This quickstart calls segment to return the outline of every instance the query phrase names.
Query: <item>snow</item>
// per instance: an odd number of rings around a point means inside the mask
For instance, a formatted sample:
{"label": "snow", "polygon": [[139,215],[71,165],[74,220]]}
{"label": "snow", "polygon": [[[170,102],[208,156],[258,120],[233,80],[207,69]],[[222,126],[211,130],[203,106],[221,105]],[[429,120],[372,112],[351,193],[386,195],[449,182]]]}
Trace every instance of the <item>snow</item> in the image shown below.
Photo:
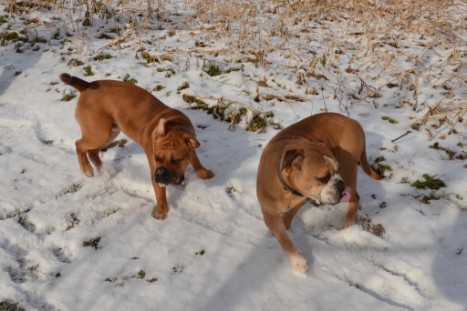
{"label": "snow", "polygon": [[[467,310],[467,188],[465,158],[466,135],[465,110],[467,94],[465,77],[466,37],[465,28],[455,30],[463,45],[441,40],[436,49],[421,48],[434,38],[411,40],[410,35],[399,42],[404,51],[377,49],[373,57],[364,58],[359,41],[336,43],[348,47],[348,52],[333,61],[343,71],[350,61],[363,72],[360,80],[322,65],[315,65],[330,80],[319,80],[305,74],[306,88],[295,82],[307,69],[290,68],[287,49],[270,54],[268,66],[258,66],[244,55],[238,70],[211,77],[203,71],[203,64],[213,61],[224,69],[229,67],[235,58],[195,53],[194,39],[215,40],[201,31],[179,29],[172,35],[162,29],[129,37],[118,47],[109,43],[112,39],[94,39],[100,25],[83,31],[63,40],[53,39],[53,20],[70,18],[69,13],[44,9],[28,17],[37,19],[34,31],[47,38],[47,43],[3,44],[0,53],[0,300],[28,310],[413,310]],[[294,220],[289,235],[311,264],[307,277],[294,274],[285,255],[264,224],[255,192],[256,170],[262,149],[277,132],[271,125],[261,132],[246,132],[246,122],[252,117],[251,110],[274,113],[273,121],[284,126],[326,109],[350,116],[363,124],[367,139],[367,153],[371,163],[381,155],[392,169],[382,181],[373,181],[360,170],[358,179],[361,204],[358,224],[341,231],[339,226],[346,211],[346,204],[320,208],[305,205]],[[201,145],[198,154],[203,164],[217,175],[211,180],[200,180],[189,167],[184,185],[168,188],[169,217],[162,222],[150,217],[155,198],[149,177],[147,160],[141,148],[130,140],[123,148],[115,147],[102,154],[105,170],[101,175],[89,179],[80,173],[73,143],[81,136],[74,118],[75,99],[62,101],[62,96],[73,92],[57,78],[63,71],[88,80],[133,78],[165,103],[186,113],[195,125]],[[244,120],[233,127],[201,110],[190,109],[181,97],[185,93],[244,102],[251,109]],[[412,127],[414,120],[420,120],[432,106],[445,100],[441,86],[447,83],[455,89],[450,98],[453,107],[465,107],[456,115],[465,120],[437,125],[438,118],[417,130]],[[160,39],[147,51],[154,55],[174,51],[170,59],[158,64],[147,64],[138,52],[142,40]],[[412,188],[410,183],[422,179],[423,173],[444,180],[447,187],[432,191]],[[357,94],[362,81],[371,81],[380,89],[381,97],[355,100],[345,92]],[[416,84],[418,106],[413,109],[406,104],[408,87],[385,88],[394,79]],[[307,101],[253,100],[257,91],[277,96],[299,95]],[[322,29],[311,49],[323,56],[328,30]],[[12,22],[0,24],[1,32],[23,29],[24,20],[14,16]],[[167,7],[179,13],[178,18],[192,14],[191,10],[175,1],[166,1]],[[364,229],[362,217],[383,226],[385,233],[378,235]],[[83,66],[67,65],[70,59],[78,59],[91,66],[95,76],[84,77]],[[463,156],[465,160],[449,158],[446,152],[429,147],[436,143]],[[376,58],[386,54],[395,56],[386,71]],[[459,10],[450,10],[454,20],[460,19],[466,8],[462,2],[456,2]],[[213,49],[228,49],[232,37],[213,43]],[[302,44],[291,39],[286,47],[299,53]],[[92,60],[100,52],[109,53],[113,58],[101,61]],[[456,65],[462,79],[449,77]],[[413,77],[408,72],[414,65],[422,72]],[[7,19],[6,5],[0,4],[0,15]],[[74,26],[63,23],[59,28],[72,32]],[[184,81],[189,83],[188,90],[176,91]],[[308,95],[305,90],[317,89],[320,95]],[[430,195],[437,197],[424,204],[422,198]],[[337,33],[346,32],[328,21]],[[398,123],[392,124],[382,117],[394,118]],[[461,56],[456,60],[449,57],[455,52]],[[208,104],[216,104],[216,99],[205,99]],[[165,86],[161,91],[153,91],[157,85]],[[454,127],[458,133],[448,133]]]}

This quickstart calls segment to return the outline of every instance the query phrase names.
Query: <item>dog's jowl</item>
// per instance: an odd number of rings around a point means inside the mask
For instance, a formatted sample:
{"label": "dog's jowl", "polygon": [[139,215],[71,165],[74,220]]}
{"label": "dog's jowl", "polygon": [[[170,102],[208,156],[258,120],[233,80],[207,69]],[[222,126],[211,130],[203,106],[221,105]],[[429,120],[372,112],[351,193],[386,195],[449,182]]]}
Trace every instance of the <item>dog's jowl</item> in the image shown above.
{"label": "dog's jowl", "polygon": [[200,162],[195,150],[200,144],[196,138],[194,128],[187,116],[181,112],[165,105],[146,90],[131,84],[119,81],[103,80],[88,82],[65,73],[59,76],[61,80],[79,91],[80,95],[77,103],[75,117],[81,128],[82,138],[76,141],[76,151],[81,171],[86,175],[91,177],[95,173],[92,164],[99,170],[103,167],[98,153],[116,138],[121,131],[142,147],[148,159],[152,183],[155,193],[157,202],[152,214],[156,219],[165,219],[168,214],[168,206],[166,196],[166,186],[170,184],[180,184],[184,179],[184,173],[188,165],[192,165],[198,177],[205,179],[213,177],[213,173],[205,168]]}
{"label": "dog's jowl", "polygon": [[295,271],[305,274],[308,269],[308,263],[288,237],[286,231],[290,226],[293,218],[301,206],[309,201],[316,205],[326,204],[334,205],[340,202],[348,202],[348,210],[342,224],[343,228],[354,224],[359,202],[359,196],[357,190],[357,172],[359,163],[364,172],[377,181],[381,178],[369,165],[367,161],[364,132],[361,126],[357,121],[335,113],[321,113],[302,120],[288,127],[274,136],[263,151],[260,161],[257,174],[257,194],[266,226],[269,228],[286,254]]}

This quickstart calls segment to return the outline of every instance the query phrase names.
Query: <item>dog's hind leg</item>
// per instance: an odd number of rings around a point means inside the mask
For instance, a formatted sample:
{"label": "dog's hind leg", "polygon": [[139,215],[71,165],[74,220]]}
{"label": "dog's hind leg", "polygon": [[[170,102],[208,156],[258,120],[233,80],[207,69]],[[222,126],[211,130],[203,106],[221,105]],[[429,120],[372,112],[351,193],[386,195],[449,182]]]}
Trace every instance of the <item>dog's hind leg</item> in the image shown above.
{"label": "dog's hind leg", "polygon": [[75,144],[81,171],[88,177],[92,177],[94,174],[93,169],[89,160],[95,165],[98,170],[100,170],[102,166],[102,162],[99,156],[100,150],[113,140],[119,134],[119,130],[113,130],[111,119],[106,122],[102,120],[97,120],[100,122],[90,122],[91,120],[87,119],[87,124],[91,124],[94,125],[90,128],[83,126],[80,122],[82,134],[82,139],[77,140]]}
{"label": "dog's hind leg", "polygon": [[86,147],[86,143],[82,139],[75,141],[76,150],[80,169],[86,176],[91,177],[94,175],[92,166],[91,165],[87,156],[88,151]]}
{"label": "dog's hind leg", "polygon": [[105,143],[103,144],[98,148],[91,150],[88,151],[88,156],[91,161],[98,170],[101,171],[102,167],[102,162],[99,155],[100,151],[114,141],[117,136],[119,135],[120,131],[118,127],[116,126],[112,126],[110,133],[105,141]]}

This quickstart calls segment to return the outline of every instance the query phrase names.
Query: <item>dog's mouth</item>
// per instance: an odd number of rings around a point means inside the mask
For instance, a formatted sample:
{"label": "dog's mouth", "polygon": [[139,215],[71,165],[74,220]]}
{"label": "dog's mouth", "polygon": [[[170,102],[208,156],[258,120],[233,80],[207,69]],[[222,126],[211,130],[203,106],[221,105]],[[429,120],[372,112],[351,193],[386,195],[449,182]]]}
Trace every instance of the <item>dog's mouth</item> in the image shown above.
{"label": "dog's mouth", "polygon": [[328,184],[319,195],[319,203],[324,204],[335,205],[342,202],[349,202],[352,194],[352,190],[350,187],[346,186],[344,182],[340,179],[336,181],[328,183]]}
{"label": "dog's mouth", "polygon": [[163,167],[160,167],[156,169],[154,176],[154,181],[160,185],[162,186],[173,185],[181,185],[184,180],[185,179],[183,174],[179,176],[174,175],[170,173],[170,172],[167,168]]}
{"label": "dog's mouth", "polygon": [[340,202],[349,202],[352,194],[352,188],[346,186],[344,190],[341,194],[342,198],[341,196]]}
{"label": "dog's mouth", "polygon": [[162,179],[158,178],[155,178],[155,182],[159,184],[159,185],[164,187],[169,185],[173,185],[177,186],[182,184],[184,180],[184,178],[183,176],[179,176],[181,177],[175,179],[169,180]]}
{"label": "dog's mouth", "polygon": [[177,177],[173,183],[175,185],[179,185],[183,183],[184,179],[184,175],[179,176],[178,179]]}

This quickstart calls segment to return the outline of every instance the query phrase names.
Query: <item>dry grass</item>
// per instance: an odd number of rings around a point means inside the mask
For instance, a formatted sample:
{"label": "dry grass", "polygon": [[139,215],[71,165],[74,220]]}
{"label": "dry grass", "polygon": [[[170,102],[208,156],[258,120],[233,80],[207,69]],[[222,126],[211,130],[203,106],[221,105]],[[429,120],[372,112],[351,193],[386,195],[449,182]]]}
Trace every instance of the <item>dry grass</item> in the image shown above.
{"label": "dry grass", "polygon": [[[341,100],[351,106],[365,102],[379,106],[385,104],[378,100],[385,88],[398,87],[398,102],[397,108],[408,107],[418,114],[413,123],[414,128],[426,127],[432,137],[454,133],[466,135],[455,130],[456,124],[461,123],[465,130],[466,96],[465,91],[467,80],[465,69],[467,54],[465,38],[466,24],[459,15],[450,14],[457,9],[467,13],[467,5],[459,1],[358,0],[350,1],[315,0],[277,1],[252,1],[232,2],[224,0],[185,0],[195,11],[190,26],[206,34],[208,42],[222,43],[225,53],[230,53],[233,59],[248,55],[267,68],[270,58],[280,54],[286,61],[287,70],[300,70],[296,82],[305,84],[311,78],[321,81],[320,85],[327,84]],[[423,93],[420,83],[431,85],[438,100],[433,105]]]}
{"label": "dry grass", "polygon": [[[32,19],[32,12],[55,11],[64,13],[68,18],[47,26],[59,28],[58,32],[68,41],[73,41],[73,50],[85,49],[94,37],[106,40],[102,48],[114,47],[122,49],[139,44],[141,52],[154,51],[154,59],[169,58],[182,69],[188,69],[194,62],[201,67],[213,62],[220,67],[226,67],[233,63],[248,62],[266,69],[296,74],[296,82],[304,91],[296,97],[312,98],[323,93],[316,90],[327,90],[346,108],[364,103],[379,107],[385,105],[384,96],[390,90],[397,100],[396,108],[408,108],[414,111],[413,129],[426,128],[433,137],[454,133],[465,135],[455,128],[460,124],[465,128],[466,98],[466,23],[467,7],[462,0],[356,0],[350,1],[336,0],[246,0],[240,1],[218,0],[90,0],[86,1],[46,0],[3,0],[11,21],[16,16],[21,16],[31,28],[41,26],[36,13]],[[166,47],[162,43],[164,39],[182,31],[196,42],[193,48]],[[265,81],[262,86],[258,83],[256,98],[262,98],[259,93],[269,82]],[[165,30],[165,37],[154,36],[152,30]],[[425,94],[427,85],[431,86],[430,94]],[[322,95],[322,106],[326,110],[326,102]],[[437,98],[434,104],[429,96]],[[265,80],[260,77],[252,77],[257,80]],[[72,39],[66,39],[72,33]],[[146,38],[153,36],[151,41]]]}

